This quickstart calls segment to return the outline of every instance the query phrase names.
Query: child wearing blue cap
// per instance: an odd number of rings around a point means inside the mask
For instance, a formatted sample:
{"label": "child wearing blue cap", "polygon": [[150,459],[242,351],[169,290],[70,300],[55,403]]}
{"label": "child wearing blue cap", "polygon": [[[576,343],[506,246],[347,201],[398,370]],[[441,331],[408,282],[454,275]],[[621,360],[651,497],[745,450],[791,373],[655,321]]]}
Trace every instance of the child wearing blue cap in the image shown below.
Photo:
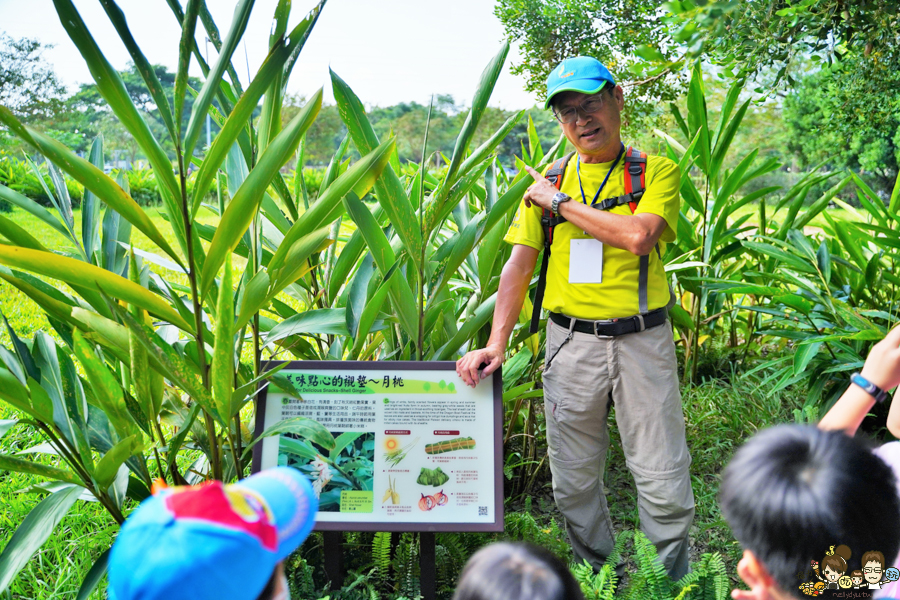
{"label": "child wearing blue cap", "polygon": [[306,477],[291,467],[277,467],[256,474],[236,484],[209,483],[201,486],[166,488],[141,504],[123,525],[109,558],[109,599],[116,600],[286,600],[289,596],[282,561],[304,541],[314,525],[318,502]]}

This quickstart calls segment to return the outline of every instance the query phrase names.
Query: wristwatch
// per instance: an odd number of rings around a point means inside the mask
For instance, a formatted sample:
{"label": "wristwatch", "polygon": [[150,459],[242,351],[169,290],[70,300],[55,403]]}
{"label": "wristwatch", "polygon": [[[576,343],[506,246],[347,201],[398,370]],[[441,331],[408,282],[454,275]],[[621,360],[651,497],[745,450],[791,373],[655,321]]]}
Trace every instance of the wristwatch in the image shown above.
{"label": "wristwatch", "polygon": [[881,403],[888,398],[888,393],[862,376],[861,374],[857,372],[851,375],[851,381],[862,389],[876,400],[876,402]]}
{"label": "wristwatch", "polygon": [[553,197],[551,203],[551,209],[554,215],[559,215],[559,205],[572,199],[569,196],[561,192],[557,192]]}

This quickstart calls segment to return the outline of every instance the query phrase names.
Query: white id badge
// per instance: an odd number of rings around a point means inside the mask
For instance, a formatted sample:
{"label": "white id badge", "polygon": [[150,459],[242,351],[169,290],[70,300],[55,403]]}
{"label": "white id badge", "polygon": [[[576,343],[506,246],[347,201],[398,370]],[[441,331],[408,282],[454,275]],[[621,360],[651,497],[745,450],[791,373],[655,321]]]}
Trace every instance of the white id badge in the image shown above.
{"label": "white id badge", "polygon": [[602,284],[603,260],[603,243],[593,238],[587,239],[572,239],[570,245],[569,268],[569,283],[576,284]]}

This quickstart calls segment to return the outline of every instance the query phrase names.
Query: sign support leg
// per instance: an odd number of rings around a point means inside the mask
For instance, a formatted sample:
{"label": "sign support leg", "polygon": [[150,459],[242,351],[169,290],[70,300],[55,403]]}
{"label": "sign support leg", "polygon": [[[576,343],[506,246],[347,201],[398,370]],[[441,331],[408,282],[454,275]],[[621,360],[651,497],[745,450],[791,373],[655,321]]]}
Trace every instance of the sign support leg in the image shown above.
{"label": "sign support leg", "polygon": [[340,590],[343,582],[343,557],[342,550],[343,532],[339,531],[323,531],[324,549],[324,565],[326,573],[330,581],[330,589],[333,591]]}
{"label": "sign support leg", "polygon": [[420,583],[421,593],[424,600],[436,600],[436,562],[435,533],[431,532],[420,532]]}

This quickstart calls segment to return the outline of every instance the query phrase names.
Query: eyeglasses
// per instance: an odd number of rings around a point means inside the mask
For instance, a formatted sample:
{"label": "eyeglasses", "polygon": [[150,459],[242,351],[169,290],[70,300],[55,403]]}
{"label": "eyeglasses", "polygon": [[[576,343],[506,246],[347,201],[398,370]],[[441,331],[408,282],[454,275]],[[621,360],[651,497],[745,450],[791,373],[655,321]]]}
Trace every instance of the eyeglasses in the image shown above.
{"label": "eyeglasses", "polygon": [[597,112],[602,109],[604,102],[603,93],[607,90],[604,90],[599,93],[589,97],[578,106],[574,107],[568,107],[558,111],[554,110],[554,116],[560,123],[565,124],[571,123],[576,120],[579,111],[586,116]]}
{"label": "eyeglasses", "polygon": [[862,570],[866,573],[871,573],[878,574],[882,573],[882,569],[878,568],[865,568]]}

